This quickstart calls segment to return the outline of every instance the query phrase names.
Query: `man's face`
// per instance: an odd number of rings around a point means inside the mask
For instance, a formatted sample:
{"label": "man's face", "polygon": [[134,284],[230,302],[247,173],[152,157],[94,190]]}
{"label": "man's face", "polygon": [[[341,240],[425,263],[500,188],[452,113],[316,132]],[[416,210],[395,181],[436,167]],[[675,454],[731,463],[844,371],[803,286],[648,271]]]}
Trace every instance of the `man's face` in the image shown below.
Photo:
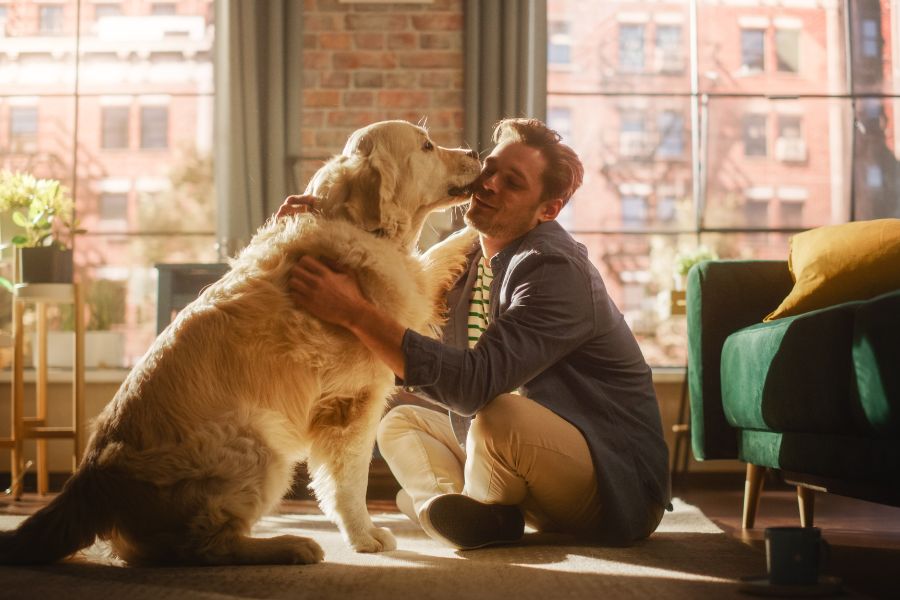
{"label": "man's face", "polygon": [[473,186],[474,191],[470,205],[465,215],[465,222],[488,237],[511,241],[525,234],[538,224],[543,189],[542,178],[547,163],[539,151],[520,142],[506,142],[497,146],[484,162],[481,174]]}

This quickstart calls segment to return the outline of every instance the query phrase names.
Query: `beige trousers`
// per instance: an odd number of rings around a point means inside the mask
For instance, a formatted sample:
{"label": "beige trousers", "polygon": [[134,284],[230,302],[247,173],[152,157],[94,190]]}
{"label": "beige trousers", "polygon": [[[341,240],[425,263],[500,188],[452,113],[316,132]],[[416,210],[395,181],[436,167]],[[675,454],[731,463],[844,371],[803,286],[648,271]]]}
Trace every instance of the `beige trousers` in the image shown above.
{"label": "beige trousers", "polygon": [[586,441],[578,429],[540,404],[520,395],[503,394],[487,404],[475,417],[468,433],[465,451],[458,443],[446,413],[411,405],[401,405],[390,410],[380,423],[377,438],[379,449],[403,489],[411,497],[416,513],[429,498],[443,493],[461,493],[482,502],[516,505],[522,510],[527,524],[538,530],[575,533],[595,530],[598,523],[600,503],[594,466]]}

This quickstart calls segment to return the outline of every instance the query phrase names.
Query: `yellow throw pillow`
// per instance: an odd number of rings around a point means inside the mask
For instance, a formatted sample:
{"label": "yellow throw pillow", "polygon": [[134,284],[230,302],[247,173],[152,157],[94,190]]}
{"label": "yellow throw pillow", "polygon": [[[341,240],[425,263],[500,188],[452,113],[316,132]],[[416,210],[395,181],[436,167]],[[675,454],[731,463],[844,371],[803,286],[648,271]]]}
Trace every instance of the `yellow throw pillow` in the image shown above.
{"label": "yellow throw pillow", "polygon": [[765,322],[849,301],[866,299],[900,288],[900,219],[892,218],[821,227],[798,234],[791,238],[788,264],[795,283],[793,289],[777,309],[767,316]]}

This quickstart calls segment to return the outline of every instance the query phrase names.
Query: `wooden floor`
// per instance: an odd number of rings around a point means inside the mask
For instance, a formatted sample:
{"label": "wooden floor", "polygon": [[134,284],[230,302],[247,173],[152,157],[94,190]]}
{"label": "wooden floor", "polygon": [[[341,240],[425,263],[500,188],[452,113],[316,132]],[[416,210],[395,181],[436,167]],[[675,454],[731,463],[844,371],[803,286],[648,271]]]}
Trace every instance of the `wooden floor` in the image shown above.
{"label": "wooden floor", "polygon": [[[824,537],[831,547],[831,556],[827,572],[842,578],[846,588],[861,595],[876,598],[900,598],[900,508],[882,505],[830,494],[816,494],[814,526],[822,529]],[[704,514],[731,536],[754,547],[764,555],[764,531],[766,527],[783,526],[799,526],[799,515],[795,489],[779,482],[771,475],[766,479],[758,510],[754,530],[742,530],[741,523],[743,488],[743,473],[731,474],[698,474],[688,478],[674,489],[675,495],[700,508]]]}
{"label": "wooden floor", "polygon": [[[830,494],[817,494],[815,508],[815,525],[822,528],[824,536],[831,546],[831,557],[827,573],[841,577],[847,590],[863,596],[878,598],[900,598],[900,508],[880,505]],[[771,526],[800,525],[795,490],[781,483],[771,476],[765,482],[754,529],[746,531],[741,528],[741,513],[743,489],[743,473],[696,473],[683,478],[674,486],[674,495],[697,507],[729,535],[764,554],[764,529]],[[393,499],[399,487],[383,463],[375,462],[372,467],[368,496],[370,510],[377,512],[396,510]],[[0,495],[0,514],[29,514],[44,505],[48,500],[28,492],[20,502],[14,502]],[[284,508],[292,512],[316,511],[315,504],[305,487],[304,475],[299,473],[298,482]],[[33,488],[26,479],[26,491]]]}

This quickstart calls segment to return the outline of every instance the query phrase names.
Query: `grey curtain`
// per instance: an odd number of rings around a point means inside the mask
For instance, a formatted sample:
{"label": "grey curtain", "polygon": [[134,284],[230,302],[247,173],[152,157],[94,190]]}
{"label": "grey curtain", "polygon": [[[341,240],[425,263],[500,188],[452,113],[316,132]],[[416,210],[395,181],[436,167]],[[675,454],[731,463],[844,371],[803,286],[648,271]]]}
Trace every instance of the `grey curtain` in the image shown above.
{"label": "grey curtain", "polygon": [[480,152],[491,148],[490,136],[497,121],[507,117],[532,117],[546,120],[547,58],[547,11],[546,0],[467,0],[465,6],[465,142]]}
{"label": "grey curtain", "polygon": [[293,168],[300,154],[302,47],[301,17],[303,0],[268,0],[261,2],[242,0],[216,0],[215,76],[216,80],[215,119],[215,175],[218,210],[217,229],[220,259],[232,255],[246,244],[255,231],[277,207],[288,193],[298,192],[293,177]]}

